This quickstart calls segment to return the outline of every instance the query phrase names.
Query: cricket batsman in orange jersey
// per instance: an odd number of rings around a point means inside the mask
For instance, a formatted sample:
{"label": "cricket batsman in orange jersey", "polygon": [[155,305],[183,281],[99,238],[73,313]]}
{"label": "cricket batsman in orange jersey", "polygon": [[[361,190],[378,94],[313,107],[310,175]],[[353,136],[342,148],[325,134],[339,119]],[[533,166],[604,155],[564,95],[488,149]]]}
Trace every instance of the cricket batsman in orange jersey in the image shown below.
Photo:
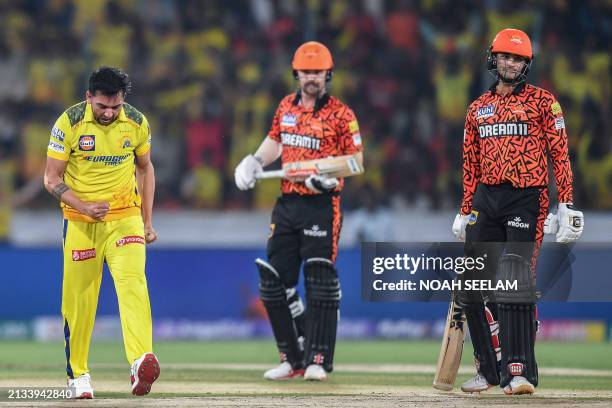
{"label": "cricket batsman in orange jersey", "polygon": [[[531,41],[527,34],[517,29],[504,29],[497,34],[488,51],[487,65],[497,82],[469,106],[465,122],[463,148],[463,201],[451,229],[458,238],[466,241],[465,251],[468,256],[482,256],[489,243],[504,243],[491,252],[487,250],[487,263],[495,269],[498,279],[517,278],[519,291],[497,291],[492,299],[484,299],[480,292],[459,291],[458,300],[464,307],[474,349],[477,375],[462,385],[463,392],[481,392],[499,384],[507,395],[533,394],[538,382],[538,371],[534,348],[537,326],[535,276],[536,260],[544,233],[555,233],[557,242],[566,243],[576,241],[581,235],[584,221],[582,212],[573,208],[572,179],[565,122],[560,104],[551,93],[526,82],[533,59]],[[548,215],[548,159],[550,155],[559,201],[557,213]]]}
{"label": "cricket batsman in orange jersey", "polygon": [[[306,380],[323,381],[332,370],[341,292],[335,263],[341,226],[340,193],[344,183],[342,178],[332,178],[314,174],[307,177],[288,177],[281,182],[282,195],[278,198],[272,214],[270,235],[267,247],[267,262],[261,259],[255,260],[260,276],[260,295],[269,317],[280,355],[280,365],[265,372],[264,377],[270,380],[282,380],[303,375]],[[254,187],[257,173],[280,157],[283,164],[301,161],[326,158],[330,156],[352,155],[362,165],[362,142],[356,117],[352,110],[328,92],[327,85],[332,79],[333,62],[331,53],[322,43],[308,42],[298,48],[293,58],[292,68],[299,85],[298,91],[283,98],[275,113],[270,131],[255,154],[246,156],[237,167],[235,173],[236,186],[243,191]],[[304,271],[307,307],[304,306],[296,288],[301,267]]]}

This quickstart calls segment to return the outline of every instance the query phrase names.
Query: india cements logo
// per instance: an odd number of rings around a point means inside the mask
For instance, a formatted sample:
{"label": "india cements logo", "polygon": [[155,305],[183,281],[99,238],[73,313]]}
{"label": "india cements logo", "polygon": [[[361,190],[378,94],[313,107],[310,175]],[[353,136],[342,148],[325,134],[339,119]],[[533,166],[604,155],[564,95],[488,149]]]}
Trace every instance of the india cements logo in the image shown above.
{"label": "india cements logo", "polygon": [[96,257],[96,249],[94,248],[89,248],[91,249],[76,250],[72,250],[72,260],[75,261],[84,261],[90,259],[92,259]]}

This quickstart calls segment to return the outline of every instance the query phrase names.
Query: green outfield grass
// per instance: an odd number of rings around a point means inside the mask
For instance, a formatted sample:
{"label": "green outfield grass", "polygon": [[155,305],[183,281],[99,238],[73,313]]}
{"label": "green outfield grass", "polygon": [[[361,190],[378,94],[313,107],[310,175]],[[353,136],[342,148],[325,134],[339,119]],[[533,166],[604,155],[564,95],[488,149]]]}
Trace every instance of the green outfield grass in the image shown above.
{"label": "green outfield grass", "polygon": [[[162,365],[163,381],[215,383],[263,383],[261,367],[246,367],[242,369],[214,369],[198,366],[198,364],[227,364],[274,365],[278,360],[272,340],[251,341],[177,342],[157,342],[154,349]],[[419,364],[432,365],[436,363],[439,346],[438,341],[341,341],[338,345],[336,355],[336,367],[346,364],[365,364],[374,366],[384,364]],[[45,379],[62,378],[65,362],[62,342],[0,342],[0,380],[25,379]],[[611,370],[612,343],[591,344],[581,343],[541,343],[537,345],[539,367]],[[122,342],[93,342],[90,355],[90,367],[95,380],[114,380],[127,378],[130,371],[124,355]],[[372,373],[348,372],[340,370],[330,377],[329,385],[338,384],[394,386],[430,386],[433,375],[418,373]],[[576,390],[612,390],[612,376],[541,375],[540,384],[541,388]],[[472,366],[472,347],[467,343],[463,358],[463,365]],[[312,383],[292,383],[292,390],[308,391]],[[468,375],[459,375],[458,383],[467,379]],[[180,364],[191,364],[183,369]]]}

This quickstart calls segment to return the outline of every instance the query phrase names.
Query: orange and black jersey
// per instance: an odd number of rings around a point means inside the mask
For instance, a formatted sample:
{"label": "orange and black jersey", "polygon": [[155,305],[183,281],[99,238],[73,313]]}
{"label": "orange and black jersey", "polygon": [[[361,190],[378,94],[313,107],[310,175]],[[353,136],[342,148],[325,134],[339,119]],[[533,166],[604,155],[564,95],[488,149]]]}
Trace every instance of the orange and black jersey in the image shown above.
{"label": "orange and black jersey", "polygon": [[479,182],[492,186],[510,182],[515,188],[544,187],[548,185],[547,150],[550,154],[558,193],[558,202],[572,202],[572,174],[568,154],[568,142],[562,110],[559,104],[551,93],[538,87],[523,83],[516,86],[511,94],[502,97],[495,92],[496,84],[472,103],[468,109],[465,123],[463,149],[463,185],[464,193],[460,212],[465,215],[470,214],[474,193]]}
{"label": "orange and black jersey", "polygon": [[[282,151],[281,160],[283,164],[292,162],[325,158],[331,156],[354,154],[362,150],[362,143],[357,120],[353,111],[334,96],[324,95],[319,102],[320,109],[306,109],[299,102],[299,94],[289,94],[281,101],[275,113],[268,137],[282,144]],[[295,183],[282,179],[281,189],[283,193],[315,194],[302,183]],[[345,182],[341,179],[336,191],[340,191]]]}

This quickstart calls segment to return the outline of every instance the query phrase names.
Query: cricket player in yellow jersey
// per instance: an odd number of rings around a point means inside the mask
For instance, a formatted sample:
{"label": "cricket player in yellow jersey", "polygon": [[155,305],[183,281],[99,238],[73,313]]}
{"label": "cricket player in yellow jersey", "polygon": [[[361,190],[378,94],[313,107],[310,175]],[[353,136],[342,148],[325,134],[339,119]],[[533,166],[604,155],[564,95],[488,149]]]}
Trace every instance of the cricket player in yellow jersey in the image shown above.
{"label": "cricket player in yellow jersey", "polygon": [[116,288],[126,355],[131,367],[132,394],[147,395],[160,372],[159,362],[152,352],[152,320],[145,271],[145,243],[153,243],[158,237],[152,225],[152,211],[155,186],[154,169],[150,158],[151,134],[148,122],[144,115],[124,101],[131,84],[127,74],[117,68],[101,67],[91,74],[85,101],[71,107],[60,116],[51,131],[44,182],[47,190],[60,201],[64,216],[63,239],[64,267],[62,299],[68,383],[76,398],[93,398],[93,390],[87,362],[104,262],[108,265]]}

